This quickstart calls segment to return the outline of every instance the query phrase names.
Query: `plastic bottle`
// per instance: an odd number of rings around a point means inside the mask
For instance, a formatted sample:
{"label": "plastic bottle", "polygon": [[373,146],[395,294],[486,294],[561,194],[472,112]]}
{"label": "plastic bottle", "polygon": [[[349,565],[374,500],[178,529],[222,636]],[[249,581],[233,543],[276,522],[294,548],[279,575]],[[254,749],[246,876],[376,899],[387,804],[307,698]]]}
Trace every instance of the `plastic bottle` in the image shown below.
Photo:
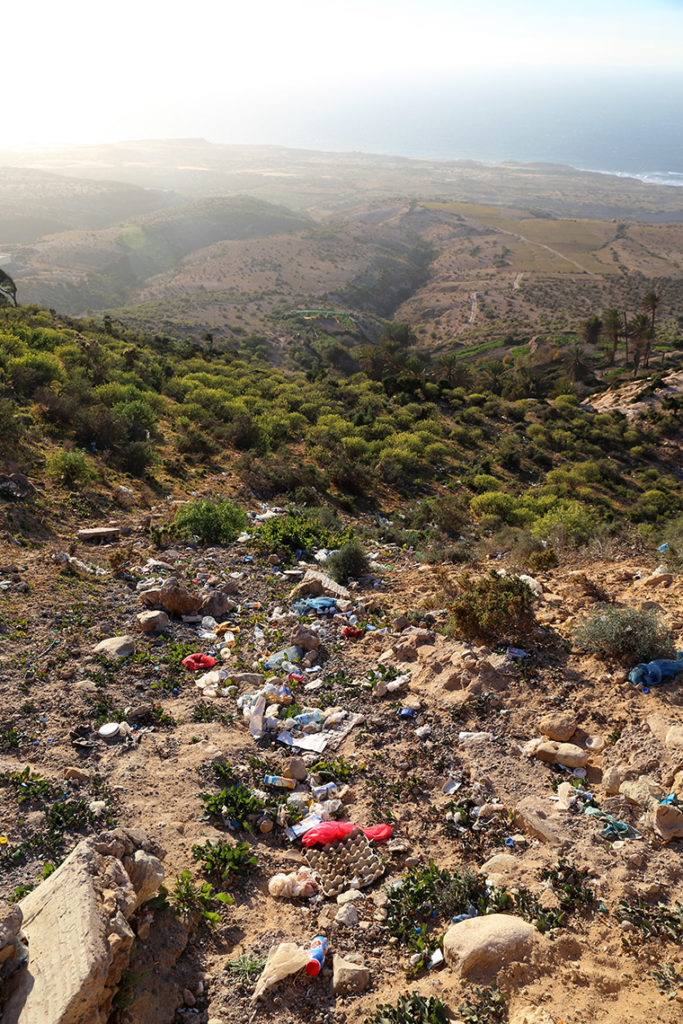
{"label": "plastic bottle", "polygon": [[302,713],[295,716],[291,719],[291,723],[300,727],[312,723],[317,723],[321,722],[323,717],[322,712],[318,709],[316,709],[311,711]]}
{"label": "plastic bottle", "polygon": [[309,951],[309,959],[305,967],[307,974],[312,977],[316,977],[319,973],[322,967],[328,948],[328,940],[324,937],[320,936],[316,936],[312,941]]}
{"label": "plastic bottle", "polygon": [[294,789],[296,785],[296,781],[294,779],[282,777],[281,776],[266,774],[264,778],[264,783],[274,787],[288,789]]}

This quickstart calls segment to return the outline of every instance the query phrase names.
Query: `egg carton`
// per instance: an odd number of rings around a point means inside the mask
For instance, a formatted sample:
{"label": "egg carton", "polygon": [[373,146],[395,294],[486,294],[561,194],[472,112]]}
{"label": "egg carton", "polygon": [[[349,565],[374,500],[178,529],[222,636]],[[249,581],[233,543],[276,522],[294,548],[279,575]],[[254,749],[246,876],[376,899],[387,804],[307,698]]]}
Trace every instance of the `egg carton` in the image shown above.
{"label": "egg carton", "polygon": [[306,852],[305,856],[309,865],[319,877],[322,890],[325,896],[334,897],[351,888],[362,888],[369,885],[384,873],[384,868],[380,859],[361,829],[359,827],[342,839],[327,844],[321,849],[311,849]]}

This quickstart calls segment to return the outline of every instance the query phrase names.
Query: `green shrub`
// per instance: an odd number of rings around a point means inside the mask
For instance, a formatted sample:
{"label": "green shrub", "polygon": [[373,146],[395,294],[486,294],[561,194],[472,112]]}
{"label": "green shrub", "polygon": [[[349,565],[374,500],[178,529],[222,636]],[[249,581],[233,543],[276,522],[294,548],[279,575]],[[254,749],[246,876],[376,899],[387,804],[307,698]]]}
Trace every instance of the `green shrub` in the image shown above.
{"label": "green shrub", "polygon": [[474,517],[479,519],[484,517],[493,516],[498,518],[504,522],[513,522],[517,503],[515,498],[511,495],[500,491],[487,491],[472,498],[470,502],[470,509]]}
{"label": "green shrub", "polygon": [[472,480],[472,487],[477,493],[481,494],[487,492],[497,492],[501,490],[502,484],[493,476],[486,473],[482,473],[474,476]]}
{"label": "green shrub", "polygon": [[256,542],[261,550],[279,553],[301,551],[310,551],[317,547],[336,547],[349,537],[349,531],[341,529],[341,525],[323,515],[322,511],[288,509],[285,515],[266,521],[256,535]]}
{"label": "green shrub", "polygon": [[587,507],[576,501],[567,501],[557,505],[535,520],[531,527],[531,532],[535,536],[548,541],[559,547],[577,547],[587,542],[594,534],[598,525],[598,519]]}
{"label": "green shrub", "polygon": [[369,572],[369,562],[364,549],[358,540],[353,540],[345,544],[337,551],[332,554],[325,564],[325,568],[337,583],[345,584],[350,579],[357,579]]}
{"label": "green shrub", "polygon": [[476,580],[466,573],[458,581],[460,592],[451,606],[451,629],[468,638],[486,641],[518,641],[533,628],[535,621],[533,610],[534,595],[526,583],[516,576],[502,576],[493,571],[489,575]]}
{"label": "green shrub", "polygon": [[197,538],[205,544],[228,543],[234,541],[245,528],[247,524],[246,514],[229,500],[210,501],[206,500],[194,500],[179,509],[173,522],[173,526],[178,535],[188,538]]}
{"label": "green shrub", "polygon": [[611,658],[630,664],[649,661],[656,658],[672,658],[675,654],[671,635],[654,611],[641,611],[631,608],[617,608],[607,605],[593,609],[574,629],[572,635],[573,642],[579,648],[600,657]]}
{"label": "green shrub", "polygon": [[217,881],[229,884],[234,875],[245,875],[259,864],[248,843],[244,842],[232,844],[220,839],[215,843],[208,842],[203,845],[193,845],[192,850],[195,861],[202,861],[202,869],[205,874]]}
{"label": "green shrub", "polygon": [[47,456],[46,466],[48,474],[69,487],[85,483],[92,478],[93,474],[86,461],[84,453],[80,451],[58,451]]}
{"label": "green shrub", "polygon": [[49,354],[36,352],[11,361],[9,365],[9,374],[12,385],[17,392],[25,397],[32,397],[38,389],[47,385],[54,381],[63,381],[65,377],[63,369],[59,361],[53,356]]}

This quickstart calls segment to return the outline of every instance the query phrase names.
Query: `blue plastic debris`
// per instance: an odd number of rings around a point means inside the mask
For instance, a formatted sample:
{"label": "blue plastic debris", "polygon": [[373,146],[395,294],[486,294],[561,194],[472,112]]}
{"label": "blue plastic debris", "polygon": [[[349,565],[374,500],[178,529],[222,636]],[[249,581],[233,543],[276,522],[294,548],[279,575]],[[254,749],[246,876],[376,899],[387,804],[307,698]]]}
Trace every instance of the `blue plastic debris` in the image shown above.
{"label": "blue plastic debris", "polygon": [[657,548],[659,553],[664,553],[668,550],[669,546],[669,542],[665,542]]}
{"label": "blue plastic debris", "polygon": [[417,711],[412,708],[404,707],[397,712],[399,717],[405,719],[413,719],[417,717]]}
{"label": "blue plastic debris", "polygon": [[528,653],[521,649],[513,647],[508,647],[506,652],[507,656],[512,658],[523,659],[529,657]]}
{"label": "blue plastic debris", "polygon": [[302,615],[312,611],[323,613],[333,613],[337,611],[336,601],[332,598],[328,597],[306,597],[295,602],[293,606],[293,611],[298,615]]}
{"label": "blue plastic debris", "polygon": [[678,652],[676,659],[657,659],[650,662],[639,664],[632,669],[628,676],[629,681],[635,685],[642,685],[644,693],[649,692],[647,688],[661,683],[672,678],[679,673],[683,673],[683,652]]}

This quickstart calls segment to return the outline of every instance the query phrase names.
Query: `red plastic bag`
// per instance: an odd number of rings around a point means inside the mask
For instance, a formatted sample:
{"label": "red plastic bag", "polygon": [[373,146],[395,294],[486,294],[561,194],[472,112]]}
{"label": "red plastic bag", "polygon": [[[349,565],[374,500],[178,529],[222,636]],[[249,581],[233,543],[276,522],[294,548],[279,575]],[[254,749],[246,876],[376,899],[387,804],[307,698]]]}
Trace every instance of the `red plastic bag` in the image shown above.
{"label": "red plastic bag", "polygon": [[217,663],[216,659],[209,655],[197,653],[185,657],[182,661],[182,665],[187,669],[191,671],[195,671],[213,668]]}
{"label": "red plastic bag", "polygon": [[[317,843],[326,844],[343,838],[352,832],[357,826],[349,822],[330,821],[322,823],[307,831],[302,838],[303,845],[309,847]],[[379,842],[389,839],[393,833],[390,825],[380,825],[362,829],[367,838]]]}
{"label": "red plastic bag", "polygon": [[351,626],[347,626],[343,628],[343,637],[351,639],[357,639],[363,636],[365,631],[361,629]]}

